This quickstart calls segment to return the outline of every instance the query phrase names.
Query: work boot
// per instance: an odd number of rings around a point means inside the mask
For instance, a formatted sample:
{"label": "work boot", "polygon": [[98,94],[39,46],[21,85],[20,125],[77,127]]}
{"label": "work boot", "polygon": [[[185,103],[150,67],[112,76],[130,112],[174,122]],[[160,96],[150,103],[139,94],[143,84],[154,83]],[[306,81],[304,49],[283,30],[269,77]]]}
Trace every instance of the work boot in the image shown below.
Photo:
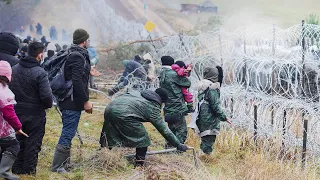
{"label": "work boot", "polygon": [[56,147],[53,161],[51,169],[51,172],[56,172],[60,174],[64,174],[67,173],[67,169],[66,171],[65,166],[68,162],[70,158],[70,148],[63,146],[58,144]]}
{"label": "work boot", "polygon": [[7,151],[5,151],[2,155],[1,161],[0,164],[0,178],[3,178],[7,180],[19,180],[19,177],[16,176],[11,173],[10,170],[16,159],[16,157],[11,153]]}
{"label": "work boot", "polygon": [[140,167],[144,165],[146,155],[147,151],[147,147],[142,147],[144,148],[136,148],[136,157],[134,165],[135,169],[137,167]]}

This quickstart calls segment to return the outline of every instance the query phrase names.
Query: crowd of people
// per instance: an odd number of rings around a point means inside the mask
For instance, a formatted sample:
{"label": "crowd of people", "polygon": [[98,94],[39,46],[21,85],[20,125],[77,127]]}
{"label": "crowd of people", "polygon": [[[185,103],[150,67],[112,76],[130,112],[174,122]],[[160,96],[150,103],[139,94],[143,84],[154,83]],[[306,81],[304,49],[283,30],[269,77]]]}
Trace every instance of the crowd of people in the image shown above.
{"label": "crowd of people", "polygon": [[[29,30],[26,30],[24,26],[21,26],[19,30],[19,34],[22,36],[26,34],[26,32],[29,32],[31,34],[35,33],[37,36],[44,37],[43,34],[43,25],[42,27],[41,23],[36,23],[38,24],[34,26],[31,24],[30,23]],[[51,40],[54,41],[59,39],[59,34],[57,28],[55,26],[51,26],[49,29],[49,35]],[[66,41],[70,38],[69,37],[65,29],[62,29],[61,32],[61,36],[60,40],[65,41]]]}
{"label": "crowd of people", "polygon": [[[46,118],[46,110],[52,107],[55,100],[61,112],[63,125],[60,137],[55,149],[51,171],[59,173],[66,173],[73,169],[70,160],[71,142],[76,134],[82,111],[92,114],[93,106],[89,99],[89,87],[94,88],[94,84],[89,85],[96,73],[93,69],[98,61],[97,53],[94,49],[90,49],[90,36],[85,29],[76,29],[73,34],[73,41],[71,46],[65,46],[59,49],[57,45],[25,39],[22,44],[12,33],[0,32],[0,145],[1,149],[0,160],[0,178],[11,179],[19,179],[14,174],[22,174],[35,175],[38,158],[45,132]],[[222,110],[219,99],[223,73],[221,67],[209,67],[204,69],[203,79],[198,85],[198,107],[194,109],[192,94],[188,90],[192,82],[188,79],[193,67],[181,61],[176,61],[170,56],[162,56],[161,61],[160,77],[155,77],[155,68],[150,53],[142,57],[138,55],[132,60],[123,60],[125,68],[122,78],[116,86],[108,91],[109,95],[113,95],[119,91],[128,84],[128,80],[133,77],[148,83],[158,78],[160,83],[158,89],[148,89],[136,87],[116,97],[106,108],[104,116],[104,122],[101,133],[100,144],[102,148],[125,147],[136,148],[135,167],[144,165],[147,151],[151,143],[148,133],[143,124],[145,122],[149,122],[159,131],[166,141],[166,148],[176,148],[181,152],[185,152],[188,148],[185,144],[187,137],[187,126],[186,117],[188,113],[197,113],[196,124],[201,141],[200,150],[207,155],[212,153],[215,140],[220,128],[220,121],[230,122]],[[161,115],[162,109],[164,110],[164,121]]]}

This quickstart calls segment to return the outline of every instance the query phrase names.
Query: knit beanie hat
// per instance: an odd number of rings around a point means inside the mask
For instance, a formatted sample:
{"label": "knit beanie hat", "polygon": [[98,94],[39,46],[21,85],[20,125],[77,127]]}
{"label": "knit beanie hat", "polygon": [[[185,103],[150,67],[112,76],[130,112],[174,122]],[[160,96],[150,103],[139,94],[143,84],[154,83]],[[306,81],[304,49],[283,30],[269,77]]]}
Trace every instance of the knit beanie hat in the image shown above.
{"label": "knit beanie hat", "polygon": [[0,35],[0,52],[3,52],[13,56],[18,52],[19,46],[19,41],[16,37],[16,36],[11,33],[7,32],[1,32]]}
{"label": "knit beanie hat", "polygon": [[174,59],[170,56],[162,56],[161,59],[162,65],[165,66],[172,66],[170,65],[174,64]]}
{"label": "knit beanie hat", "polygon": [[176,64],[181,68],[185,68],[186,69],[187,68],[184,62],[182,61],[176,61],[175,64]]}
{"label": "knit beanie hat", "polygon": [[10,65],[7,61],[1,60],[0,61],[0,76],[2,76],[6,77],[9,81],[10,82],[11,82],[12,70]]}
{"label": "knit beanie hat", "polygon": [[166,89],[162,88],[159,88],[154,91],[160,96],[160,97],[163,103],[167,102],[168,98],[168,94]]}
{"label": "knit beanie hat", "polygon": [[78,29],[74,31],[73,36],[73,44],[77,44],[77,45],[89,39],[89,35],[86,30],[82,29]]}
{"label": "knit beanie hat", "polygon": [[205,79],[209,80],[214,83],[218,82],[219,71],[218,70],[216,67],[208,67],[204,69],[204,74],[203,72],[204,78]]}

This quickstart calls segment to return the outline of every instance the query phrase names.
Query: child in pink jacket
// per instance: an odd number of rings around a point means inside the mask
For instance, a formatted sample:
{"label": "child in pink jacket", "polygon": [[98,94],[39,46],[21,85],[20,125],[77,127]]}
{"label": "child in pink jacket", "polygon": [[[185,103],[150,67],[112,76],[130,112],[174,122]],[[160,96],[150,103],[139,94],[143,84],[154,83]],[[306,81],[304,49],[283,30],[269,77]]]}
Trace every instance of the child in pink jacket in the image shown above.
{"label": "child in pink jacket", "polygon": [[18,140],[16,138],[16,132],[27,136],[22,130],[22,126],[14,110],[14,104],[16,103],[15,99],[13,92],[9,89],[8,84],[11,80],[11,76],[12,72],[11,67],[9,63],[5,61],[0,61],[0,151],[1,149],[0,158],[0,178],[8,179],[10,180],[19,178],[10,173],[10,171],[19,151],[20,147]]}
{"label": "child in pink jacket", "polygon": [[[189,76],[192,69],[192,66],[190,64],[186,65],[185,64],[183,61],[176,61],[171,67],[176,73],[177,71],[178,76],[184,77],[188,77]],[[184,99],[186,103],[187,101],[188,112],[194,112],[193,103],[193,96],[188,90],[186,87],[181,87],[182,93],[184,95]]]}

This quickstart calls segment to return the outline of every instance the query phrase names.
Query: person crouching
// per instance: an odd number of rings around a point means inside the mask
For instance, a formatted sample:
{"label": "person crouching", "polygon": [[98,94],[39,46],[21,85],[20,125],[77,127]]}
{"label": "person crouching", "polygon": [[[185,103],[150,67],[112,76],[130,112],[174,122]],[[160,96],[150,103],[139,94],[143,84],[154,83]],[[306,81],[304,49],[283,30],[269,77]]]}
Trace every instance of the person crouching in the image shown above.
{"label": "person crouching", "polygon": [[147,90],[141,92],[135,91],[129,92],[118,97],[106,107],[104,118],[105,119],[101,135],[100,142],[102,148],[107,147],[110,149],[114,147],[131,147],[136,148],[136,156],[135,167],[143,165],[148,147],[151,143],[149,136],[142,122],[151,122],[166,140],[180,151],[186,152],[187,146],[181,143],[166,125],[161,116],[161,105],[167,101],[168,97],[167,90],[160,88],[155,91]]}

